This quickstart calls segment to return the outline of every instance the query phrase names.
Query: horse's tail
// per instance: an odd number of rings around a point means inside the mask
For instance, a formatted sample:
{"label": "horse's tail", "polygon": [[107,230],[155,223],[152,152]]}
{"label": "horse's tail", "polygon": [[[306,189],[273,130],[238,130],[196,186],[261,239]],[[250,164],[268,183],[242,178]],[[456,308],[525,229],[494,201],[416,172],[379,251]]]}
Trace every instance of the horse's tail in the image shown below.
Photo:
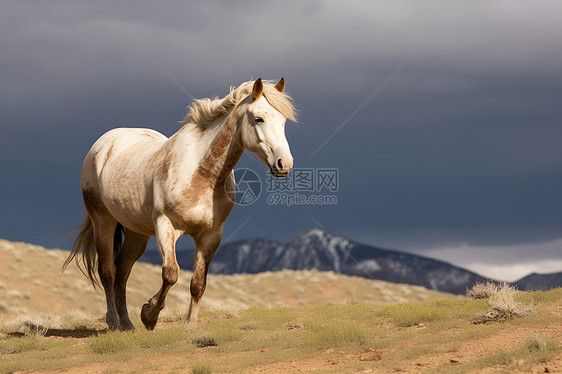
{"label": "horse's tail", "polygon": [[[95,270],[97,263],[97,254],[94,243],[94,235],[92,222],[88,214],[82,224],[74,231],[79,233],[78,234],[71,251],[68,257],[63,264],[62,271],[64,272],[67,267],[74,258],[81,272],[90,279],[94,287],[99,286],[99,282]],[[77,256],[81,251],[83,253],[80,260]]]}
{"label": "horse's tail", "polygon": [[[78,234],[71,251],[68,257],[63,264],[62,271],[64,272],[67,267],[74,258],[80,270],[91,282],[94,287],[100,286],[96,271],[98,260],[97,252],[95,247],[93,225],[89,215],[86,215],[84,222],[74,231],[79,233]],[[123,237],[124,229],[122,225],[118,222],[114,236],[114,256],[116,256],[123,243]],[[81,257],[76,257],[81,251],[82,253]]]}

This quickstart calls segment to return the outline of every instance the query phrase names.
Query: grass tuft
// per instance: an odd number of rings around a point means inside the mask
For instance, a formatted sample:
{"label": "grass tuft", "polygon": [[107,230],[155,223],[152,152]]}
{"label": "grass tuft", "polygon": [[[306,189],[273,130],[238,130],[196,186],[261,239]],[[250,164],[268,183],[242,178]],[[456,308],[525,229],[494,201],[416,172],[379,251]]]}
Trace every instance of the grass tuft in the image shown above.
{"label": "grass tuft", "polygon": [[61,325],[60,318],[44,314],[20,314],[19,312],[16,318],[2,325],[0,330],[5,333],[29,336],[42,337],[46,335],[50,328],[59,328]]}
{"label": "grass tuft", "polygon": [[539,334],[532,337],[528,338],[525,344],[526,349],[531,353],[539,351],[557,351],[557,344],[553,340],[542,335]]}
{"label": "grass tuft", "polygon": [[493,321],[501,321],[530,315],[534,313],[534,308],[530,306],[526,306],[519,303],[515,300],[514,296],[517,292],[515,288],[504,283],[498,288],[498,292],[489,299],[489,304],[490,308],[486,314],[477,315],[475,322],[477,324],[485,323]]}
{"label": "grass tuft", "polygon": [[135,331],[136,338],[138,346],[144,349],[149,349],[153,350],[158,349],[166,349],[171,346],[176,345],[185,345],[186,341],[186,334],[183,328],[170,328],[154,331],[147,331],[143,330]]}
{"label": "grass tuft", "polygon": [[389,318],[396,326],[401,327],[415,326],[424,323],[435,322],[456,319],[473,318],[474,314],[485,310],[485,300],[474,300],[459,298],[447,299],[429,302],[413,302],[384,306],[377,309],[374,314],[378,316]]}
{"label": "grass tuft", "polygon": [[528,351],[530,361],[538,362],[543,363],[547,362],[560,352],[559,343],[552,338],[539,334],[534,336],[527,339],[523,348],[523,352]]}
{"label": "grass tuft", "polygon": [[38,337],[31,337],[29,338],[21,338],[11,339],[8,341],[2,341],[3,344],[0,345],[0,355],[9,354],[19,354],[27,352],[36,351],[40,351],[45,350],[44,344],[42,342]]}
{"label": "grass tuft", "polygon": [[211,336],[210,334],[206,333],[201,333],[200,335],[196,337],[191,341],[196,347],[200,348],[209,347],[213,347],[218,345],[216,339]]}
{"label": "grass tuft", "polygon": [[364,331],[358,324],[351,321],[332,321],[319,323],[315,321],[308,324],[310,330],[306,340],[308,346],[318,349],[345,348],[365,348],[367,341]]}
{"label": "grass tuft", "polygon": [[212,368],[209,366],[205,364],[197,364],[192,367],[191,372],[193,374],[211,374],[212,372]]}
{"label": "grass tuft", "polygon": [[42,337],[46,335],[49,329],[49,327],[42,324],[38,324],[28,321],[27,321],[22,324],[21,328],[23,331],[24,335],[29,336],[33,336]]}
{"label": "grass tuft", "polygon": [[92,351],[97,354],[108,354],[119,353],[125,351],[131,344],[133,340],[133,332],[126,332],[110,331],[93,338],[90,342],[90,347]]}
{"label": "grass tuft", "polygon": [[466,294],[468,296],[475,299],[479,299],[488,298],[497,294],[499,290],[500,286],[495,282],[489,281],[484,282],[476,282],[471,289],[467,289]]}

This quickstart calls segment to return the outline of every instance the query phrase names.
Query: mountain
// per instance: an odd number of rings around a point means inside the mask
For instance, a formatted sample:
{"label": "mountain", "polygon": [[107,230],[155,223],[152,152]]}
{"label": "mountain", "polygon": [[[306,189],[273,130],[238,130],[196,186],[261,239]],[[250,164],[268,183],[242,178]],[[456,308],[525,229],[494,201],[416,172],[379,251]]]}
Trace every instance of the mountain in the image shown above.
{"label": "mountain", "polygon": [[[476,282],[481,282],[487,279],[469,271],[438,260],[412,254],[365,245],[341,237],[335,236],[318,228],[314,228],[304,233],[288,244],[262,239],[248,239],[222,245],[216,253],[209,269],[210,273],[223,274],[272,272],[284,270],[302,270],[315,269],[321,271],[333,271],[337,273],[387,281],[421,286],[438,291],[462,294]],[[193,269],[194,249],[177,251],[178,263],[182,269]],[[161,264],[158,251],[146,251],[140,260],[156,264]]]}
{"label": "mountain", "polygon": [[519,290],[547,290],[556,287],[562,287],[562,271],[557,273],[545,274],[541,274],[533,273],[515,282],[514,283]]}

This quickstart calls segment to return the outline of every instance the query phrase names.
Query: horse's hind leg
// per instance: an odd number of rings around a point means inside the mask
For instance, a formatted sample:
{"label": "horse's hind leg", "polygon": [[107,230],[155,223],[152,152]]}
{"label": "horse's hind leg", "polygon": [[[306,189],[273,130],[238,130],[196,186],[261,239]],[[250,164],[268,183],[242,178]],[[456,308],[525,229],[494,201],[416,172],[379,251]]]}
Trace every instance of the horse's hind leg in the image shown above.
{"label": "horse's hind leg", "polygon": [[147,330],[153,330],[157,322],[159,313],[164,307],[165,299],[170,288],[177,282],[179,271],[179,266],[176,259],[175,250],[175,244],[181,233],[177,232],[167,217],[162,216],[155,219],[155,228],[158,245],[163,264],[162,269],[162,286],[158,293],[157,293],[143,305],[141,312],[141,319]]}
{"label": "horse's hind leg", "polygon": [[126,292],[126,285],[132,268],[134,264],[141,256],[145,250],[150,237],[136,233],[128,229],[126,231],[124,243],[115,260],[116,271],[114,287],[114,291],[116,306],[119,317],[119,325],[122,330],[132,330],[134,327],[129,318],[127,309]]}
{"label": "horse's hind leg", "polygon": [[94,240],[96,249],[98,256],[98,271],[103,288],[105,292],[107,305],[106,321],[110,330],[115,330],[119,328],[119,319],[115,304],[114,291],[115,269],[113,247],[114,249],[114,237],[117,221],[110,216],[93,215],[92,219],[94,230]]}

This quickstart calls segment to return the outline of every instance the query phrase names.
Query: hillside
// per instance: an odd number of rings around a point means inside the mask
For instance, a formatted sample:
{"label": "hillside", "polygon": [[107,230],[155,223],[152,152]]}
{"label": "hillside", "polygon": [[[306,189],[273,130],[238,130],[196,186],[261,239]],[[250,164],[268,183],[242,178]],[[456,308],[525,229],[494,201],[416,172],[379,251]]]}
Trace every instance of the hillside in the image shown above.
{"label": "hillside", "polygon": [[546,290],[550,289],[554,287],[562,287],[562,271],[557,273],[545,274],[540,274],[534,273],[527,276],[513,283],[521,290]]}
{"label": "hillside", "polygon": [[[398,301],[431,300],[442,298],[448,295],[419,287],[372,280],[327,272],[308,271],[285,271],[250,275],[210,275],[202,307],[206,310],[238,310],[256,306],[276,307],[280,306],[315,305],[353,301],[377,304],[390,304]],[[0,314],[9,319],[13,316],[32,313],[73,314],[83,314],[100,317],[105,313],[105,299],[102,292],[94,289],[80,272],[74,263],[70,264],[65,273],[61,275],[61,266],[68,255],[67,251],[46,249],[42,247],[23,243],[15,243],[0,239]],[[138,315],[140,306],[159,289],[161,280],[161,267],[139,262],[134,266],[128,286],[128,299],[131,314]],[[180,313],[185,311],[190,301],[189,288],[190,272],[181,271],[178,283],[171,290],[166,303],[165,313]]]}
{"label": "hillside", "polygon": [[[281,243],[265,239],[249,239],[221,244],[210,266],[210,274],[232,274],[270,272],[286,270],[307,270],[330,271],[335,273],[406,284],[422,286],[426,288],[449,293],[462,294],[476,282],[484,282],[486,278],[468,270],[434,259],[399,251],[378,248],[333,235],[316,227],[307,231],[289,243]],[[554,274],[534,274],[513,283],[523,290],[545,290],[562,286],[562,273]],[[178,249],[177,254],[178,262],[183,269],[193,269],[194,249]],[[158,251],[146,251],[140,260],[155,264],[162,264]]]}
{"label": "hillside", "polygon": [[[155,331],[144,331],[138,315],[139,307],[160,285],[160,267],[139,263],[133,269],[129,299],[136,332],[107,332],[103,317],[103,296],[88,285],[83,276],[72,264],[62,277],[59,268],[69,252],[0,240],[0,372],[67,373],[139,372],[178,373],[292,373],[311,372],[334,373],[390,373],[400,371],[544,373],[562,371],[562,321],[561,288],[545,292],[501,294],[494,300],[461,298],[417,287],[317,271],[284,271],[251,275],[212,275],[198,327],[186,331],[181,319],[187,303],[187,281],[191,273],[182,272],[180,284],[169,296],[169,302]],[[490,316],[490,307],[501,301],[503,310],[524,311],[519,317],[509,316],[482,323],[482,316]]]}
{"label": "hillside", "polygon": [[[383,249],[366,245],[341,237],[336,236],[316,228],[307,231],[291,242],[285,244],[263,239],[249,239],[221,245],[211,264],[210,272],[214,274],[228,274],[247,273],[251,274],[269,271],[294,270],[305,270],[312,269],[392,282],[416,285],[443,292],[461,294],[476,282],[486,281],[484,277],[442,261],[399,251]],[[178,262],[183,269],[189,269],[193,267],[194,250],[177,250]],[[160,265],[161,261],[157,251],[146,251],[141,260]]]}

